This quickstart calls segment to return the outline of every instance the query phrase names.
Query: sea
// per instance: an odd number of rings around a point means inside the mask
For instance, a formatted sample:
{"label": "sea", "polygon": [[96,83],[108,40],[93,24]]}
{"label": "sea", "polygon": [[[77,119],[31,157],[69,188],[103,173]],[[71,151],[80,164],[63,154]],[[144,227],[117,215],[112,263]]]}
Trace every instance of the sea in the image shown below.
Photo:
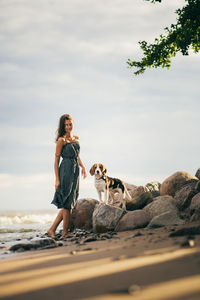
{"label": "sea", "polygon": [[[0,259],[4,258],[9,257],[11,253],[10,254],[9,248],[15,244],[20,243],[25,243],[30,241],[31,239],[38,238],[45,234],[57,215],[57,211],[47,210],[39,210],[37,211],[1,211],[0,214]],[[60,224],[58,230],[63,228]]]}

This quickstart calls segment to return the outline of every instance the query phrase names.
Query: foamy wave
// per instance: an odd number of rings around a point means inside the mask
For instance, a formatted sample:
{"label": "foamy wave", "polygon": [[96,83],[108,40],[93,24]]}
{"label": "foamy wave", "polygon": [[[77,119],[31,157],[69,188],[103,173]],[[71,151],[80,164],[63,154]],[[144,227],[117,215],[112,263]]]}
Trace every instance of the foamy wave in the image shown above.
{"label": "foamy wave", "polygon": [[0,225],[5,225],[22,224],[47,224],[52,222],[55,217],[55,215],[53,214],[28,214],[26,215],[5,216],[0,216]]}
{"label": "foamy wave", "polygon": [[30,232],[34,232],[38,231],[36,229],[28,228],[22,228],[17,230],[8,228],[0,228],[0,234],[3,233],[1,234],[6,233],[25,233]]}

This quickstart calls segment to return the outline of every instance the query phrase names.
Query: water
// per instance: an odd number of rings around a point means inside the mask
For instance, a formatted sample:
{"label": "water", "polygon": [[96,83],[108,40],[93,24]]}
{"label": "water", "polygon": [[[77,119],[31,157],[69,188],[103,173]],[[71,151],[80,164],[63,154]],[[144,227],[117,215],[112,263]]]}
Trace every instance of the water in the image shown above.
{"label": "water", "polygon": [[4,257],[4,256],[9,254],[9,247],[17,243],[26,242],[36,237],[39,237],[46,233],[51,224],[55,218],[57,213],[56,211],[46,210],[48,211],[8,211],[0,212],[0,258]]}

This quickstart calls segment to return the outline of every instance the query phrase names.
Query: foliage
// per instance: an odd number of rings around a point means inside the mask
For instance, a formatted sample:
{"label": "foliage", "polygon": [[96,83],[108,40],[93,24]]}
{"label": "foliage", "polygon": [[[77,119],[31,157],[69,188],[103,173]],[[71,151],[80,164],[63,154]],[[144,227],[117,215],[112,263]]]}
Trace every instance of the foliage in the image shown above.
{"label": "foliage", "polygon": [[[181,52],[183,56],[189,54],[189,49],[192,49],[195,53],[199,52],[200,48],[200,0],[184,0],[188,3],[181,9],[175,10],[178,16],[176,24],[171,24],[170,28],[166,27],[165,29],[166,35],[161,34],[159,38],[156,38],[153,44],[149,44],[145,41],[139,41],[140,47],[143,51],[143,58],[139,61],[128,59],[127,62],[130,68],[135,67],[139,69],[133,73],[136,75],[142,74],[148,68],[158,68],[156,67],[169,68],[171,65],[171,58],[176,56],[177,52]],[[145,0],[153,3],[157,2],[161,2],[163,0]]]}

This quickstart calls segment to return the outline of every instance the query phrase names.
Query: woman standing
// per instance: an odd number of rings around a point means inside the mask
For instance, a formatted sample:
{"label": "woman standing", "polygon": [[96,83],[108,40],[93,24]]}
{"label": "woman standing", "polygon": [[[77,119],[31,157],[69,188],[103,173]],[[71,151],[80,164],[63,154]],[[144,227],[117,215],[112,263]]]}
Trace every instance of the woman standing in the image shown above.
{"label": "woman standing", "polygon": [[[78,198],[79,190],[79,165],[82,169],[82,174],[84,179],[86,178],[87,174],[84,166],[81,160],[80,155],[80,150],[79,139],[77,136],[73,136],[72,132],[73,128],[73,120],[71,116],[67,114],[65,114],[60,117],[58,130],[57,131],[55,161],[54,167],[56,180],[55,187],[56,189],[52,203],[57,206],[60,210],[57,216],[52,225],[48,231],[48,235],[55,239],[55,233],[57,228],[61,221],[63,221],[63,230],[62,237],[66,237],[68,234],[68,230],[70,219],[71,214],[71,210],[75,205]],[[60,157],[62,157],[62,161],[59,167]]]}

